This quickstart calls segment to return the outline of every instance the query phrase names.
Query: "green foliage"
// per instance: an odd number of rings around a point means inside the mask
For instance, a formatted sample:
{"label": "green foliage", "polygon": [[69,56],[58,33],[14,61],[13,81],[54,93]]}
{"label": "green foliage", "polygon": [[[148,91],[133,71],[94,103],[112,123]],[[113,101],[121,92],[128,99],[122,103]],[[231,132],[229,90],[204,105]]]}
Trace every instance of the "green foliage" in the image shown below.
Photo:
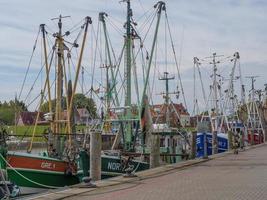
{"label": "green foliage", "polygon": [[[29,125],[31,126],[10,126],[8,129],[9,133],[12,133],[17,135],[18,136],[22,136],[26,137],[28,136],[32,136],[33,128],[34,130],[34,125]],[[41,135],[50,127],[47,125],[40,125],[36,126],[35,136],[36,135]]]}
{"label": "green foliage", "polygon": [[[17,137],[22,138],[27,138],[31,137],[33,132],[34,126],[35,125],[32,125],[28,126],[9,126],[7,130],[9,134],[15,134]],[[49,125],[38,125],[36,128],[34,141],[44,141],[44,139],[43,135],[49,127]],[[83,125],[80,125],[76,127],[77,132],[82,131],[87,127]]]}
{"label": "green foliage", "polygon": [[78,93],[74,95],[74,106],[77,108],[86,108],[88,111],[90,115],[90,117],[95,118],[97,117],[97,112],[96,114],[97,108],[96,110],[96,105],[93,99],[86,97],[84,94]]}
{"label": "green foliage", "polygon": [[[89,112],[89,113],[92,118],[96,118],[97,116],[97,112],[96,114],[97,108],[96,110],[96,105],[93,99],[86,97],[84,94],[78,93],[74,95],[74,101],[73,103],[75,108],[86,108]],[[49,112],[49,106],[48,102],[46,102],[42,104],[41,109],[42,112]],[[63,108],[65,111],[67,107],[66,104],[66,97],[63,97],[62,102]],[[56,102],[55,100],[52,100],[52,108],[53,112],[55,110]]]}
{"label": "green foliage", "polygon": [[13,123],[14,123],[15,116],[15,112],[13,108],[9,107],[0,107],[0,121],[5,124],[10,125]]}
{"label": "green foliage", "polygon": [[17,113],[23,111],[27,111],[27,108],[23,101],[18,101],[16,98],[15,100],[11,100],[8,102],[4,101],[3,104],[1,101],[0,104],[0,121],[5,124],[10,125],[14,124],[15,120],[15,113]]}

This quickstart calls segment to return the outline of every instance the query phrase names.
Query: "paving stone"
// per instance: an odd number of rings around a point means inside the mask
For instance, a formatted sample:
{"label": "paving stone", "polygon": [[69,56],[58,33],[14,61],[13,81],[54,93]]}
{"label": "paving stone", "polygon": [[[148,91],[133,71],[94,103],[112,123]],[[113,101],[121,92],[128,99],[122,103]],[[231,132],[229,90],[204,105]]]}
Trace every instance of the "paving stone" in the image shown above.
{"label": "paving stone", "polygon": [[[169,174],[136,182],[134,184],[129,183],[104,189],[97,190],[79,195],[78,199],[103,200],[175,200],[179,199],[186,200],[201,200],[205,199],[210,200],[255,200],[259,199],[263,200],[267,200],[267,147],[265,144],[264,146],[242,152],[237,155],[232,154],[190,167],[182,170],[172,171]],[[77,197],[71,197],[65,199],[77,199]]]}

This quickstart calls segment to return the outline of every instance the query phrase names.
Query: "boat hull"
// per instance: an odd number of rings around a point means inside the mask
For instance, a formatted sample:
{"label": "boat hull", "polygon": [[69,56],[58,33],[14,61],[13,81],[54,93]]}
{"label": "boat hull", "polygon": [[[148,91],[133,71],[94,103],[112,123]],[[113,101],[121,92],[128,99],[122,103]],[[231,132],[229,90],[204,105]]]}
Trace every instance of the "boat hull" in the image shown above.
{"label": "boat hull", "polygon": [[53,188],[62,187],[79,183],[79,178],[74,174],[70,173],[70,169],[72,169],[76,166],[72,166],[67,162],[57,159],[50,158],[42,156],[16,152],[9,152],[7,156],[7,160],[9,165],[6,167],[8,175],[8,178],[18,186],[38,188]]}
{"label": "boat hull", "polygon": [[[7,160],[8,164],[6,167],[9,180],[19,186],[25,188],[55,188],[67,186],[77,184],[81,182],[84,176],[90,176],[89,171],[89,165],[89,155],[86,160],[83,160],[86,164],[84,169],[80,161],[77,167],[79,170],[75,173],[70,173],[70,168],[72,169],[77,166],[70,166],[68,162],[61,160],[38,155],[18,152],[8,152],[7,156]],[[119,156],[101,155],[101,163],[102,167],[101,176],[102,179],[116,176],[124,174],[124,166],[122,161]],[[134,171],[139,171],[144,170],[149,168],[149,164],[145,162],[141,162],[136,160],[129,162],[129,166],[132,166]]]}
{"label": "boat hull", "polygon": [[[116,176],[121,175],[125,173],[125,166],[122,160],[119,156],[112,156],[103,154],[102,156],[101,154],[101,177],[102,179],[109,178]],[[80,159],[79,164],[79,168],[78,175],[80,176],[80,180],[83,176],[90,176],[90,172],[89,168],[90,162],[89,155],[83,152],[80,158],[83,158],[83,160]],[[149,165],[148,163],[137,160],[133,160],[131,161],[130,161],[128,166],[132,167],[135,172],[136,172],[144,170],[149,169]],[[85,165],[82,164],[85,163]]]}
{"label": "boat hull", "polygon": [[[217,136],[218,142],[218,153],[220,153],[224,152],[228,150],[228,140],[227,135],[223,133],[219,133]],[[197,147],[197,157],[203,157],[204,155],[204,134],[202,133],[197,133],[197,137],[196,141]],[[212,155],[212,134],[210,133],[206,133],[207,143],[207,153],[208,155]]]}

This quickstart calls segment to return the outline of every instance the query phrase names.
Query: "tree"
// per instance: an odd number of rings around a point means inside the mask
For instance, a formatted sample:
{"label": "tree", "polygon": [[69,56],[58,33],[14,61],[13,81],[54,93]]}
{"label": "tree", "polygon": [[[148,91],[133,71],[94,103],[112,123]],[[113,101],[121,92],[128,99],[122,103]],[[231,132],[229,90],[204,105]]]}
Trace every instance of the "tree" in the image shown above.
{"label": "tree", "polygon": [[[78,93],[74,95],[74,98],[73,102],[74,108],[78,108],[77,109],[81,108],[85,108],[87,109],[89,113],[91,118],[96,118],[97,116],[97,112],[96,105],[93,99],[86,97],[84,94]],[[46,102],[42,104],[41,109],[42,112],[49,112],[49,107],[48,102]],[[63,97],[62,102],[63,108],[65,111],[67,107],[66,104],[66,97]],[[55,108],[56,102],[54,98],[52,101],[52,109],[54,112]]]}
{"label": "tree", "polygon": [[1,107],[0,110],[0,121],[7,125],[11,125],[14,124],[15,116],[15,114],[14,109],[13,109],[10,107]]}
{"label": "tree", "polygon": [[11,100],[8,102],[4,101],[4,103],[1,103],[0,101],[0,121],[4,123],[4,124],[11,125],[15,123],[15,113],[24,112],[22,111],[27,111],[27,108],[24,102],[16,99],[15,100]]}
{"label": "tree", "polygon": [[96,118],[97,116],[97,112],[96,105],[93,99],[91,98],[86,97],[84,94],[78,93],[74,95],[74,104],[75,108],[85,108],[87,109],[89,113],[91,118]]}

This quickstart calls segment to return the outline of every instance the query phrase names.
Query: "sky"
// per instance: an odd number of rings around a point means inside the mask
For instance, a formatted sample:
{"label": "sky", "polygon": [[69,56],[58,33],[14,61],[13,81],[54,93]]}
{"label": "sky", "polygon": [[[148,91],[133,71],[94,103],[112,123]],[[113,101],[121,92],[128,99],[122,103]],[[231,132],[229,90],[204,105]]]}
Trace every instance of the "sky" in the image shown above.
{"label": "sky", "polygon": [[[219,55],[229,56],[233,55],[237,50],[240,54],[240,61],[243,79],[248,91],[250,82],[244,77],[254,75],[258,76],[256,83],[256,87],[261,90],[267,82],[267,39],[266,35],[267,29],[267,2],[263,0],[226,0],[222,1],[216,0],[166,0],[166,7],[172,34],[173,42],[178,60],[187,103],[190,112],[193,106],[193,57],[204,58],[210,56],[215,52]],[[0,0],[0,101],[9,100],[13,98],[19,93],[32,51],[34,42],[39,28],[39,24],[45,23],[50,28],[55,30],[56,26],[55,22],[49,19],[63,15],[70,15],[71,18],[64,20],[70,27],[80,21],[86,16],[90,16],[93,21],[93,26],[97,28],[98,13],[103,11],[107,13],[116,25],[123,30],[123,24],[125,17],[125,4],[116,0],[77,0],[73,1],[67,0]],[[157,2],[150,0],[132,0],[133,11],[135,20],[140,19],[148,18],[149,12],[153,12],[153,5]],[[121,47],[122,35],[118,34],[115,29],[110,28],[110,37],[116,53],[119,54]],[[203,69],[204,82],[208,88],[209,77],[211,70],[211,65],[203,63],[201,66]],[[177,73],[172,56],[168,53],[168,65],[167,70],[177,78]],[[232,63],[226,62],[218,66],[220,72],[224,73],[225,76],[229,75]],[[161,55],[159,62],[165,63],[165,47],[163,42],[159,49],[158,55]],[[159,41],[166,40],[165,36],[164,21],[159,32]],[[156,77],[160,76],[165,70],[164,64],[161,64],[156,72]],[[164,89],[164,85],[157,81],[157,87],[154,93],[158,93]],[[37,72],[38,62],[39,57],[33,60],[35,73]],[[151,36],[146,44],[148,51],[151,49]],[[175,84],[171,84],[171,91],[175,91],[176,85],[176,81]],[[155,101],[159,102],[163,100],[158,96]],[[168,37],[168,43],[167,48],[171,49]],[[181,97],[180,99],[173,101],[182,101]],[[88,80],[88,85],[91,84]]]}

